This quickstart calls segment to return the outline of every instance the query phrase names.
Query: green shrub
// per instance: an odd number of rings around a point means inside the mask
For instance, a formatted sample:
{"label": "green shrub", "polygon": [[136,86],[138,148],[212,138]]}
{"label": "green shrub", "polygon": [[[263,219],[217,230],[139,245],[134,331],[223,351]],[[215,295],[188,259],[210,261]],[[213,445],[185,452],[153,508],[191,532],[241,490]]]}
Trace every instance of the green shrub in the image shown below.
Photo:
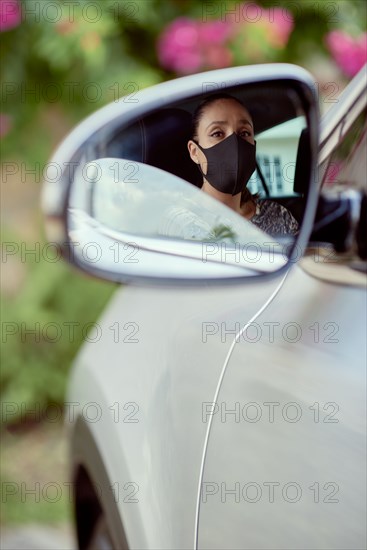
{"label": "green shrub", "polygon": [[[87,332],[88,326],[96,320],[115,288],[113,284],[86,277],[63,262],[49,263],[41,257],[39,262],[27,262],[26,280],[15,299],[3,298],[1,308],[2,329],[1,372],[1,399],[3,403],[13,403],[13,407],[19,414],[4,415],[2,420],[13,423],[20,420],[21,406],[31,409],[37,406],[42,412],[49,403],[63,404],[67,378],[71,363]],[[72,331],[71,323],[77,323]]]}

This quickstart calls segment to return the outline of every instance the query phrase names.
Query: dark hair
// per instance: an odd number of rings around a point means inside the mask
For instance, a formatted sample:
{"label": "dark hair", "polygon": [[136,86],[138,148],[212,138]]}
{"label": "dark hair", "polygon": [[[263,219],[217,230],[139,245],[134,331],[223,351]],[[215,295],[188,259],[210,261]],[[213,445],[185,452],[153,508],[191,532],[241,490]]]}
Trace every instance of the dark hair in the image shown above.
{"label": "dark hair", "polygon": [[[192,127],[191,131],[192,139],[196,139],[197,135],[198,126],[204,111],[205,111],[206,107],[210,105],[216,101],[224,99],[229,100],[233,100],[235,101],[244,108],[248,110],[242,102],[242,101],[235,97],[229,94],[223,92],[210,95],[202,100],[195,110],[192,117]],[[253,194],[245,187],[241,193],[241,205],[249,201],[254,201],[259,198],[259,193]]]}
{"label": "dark hair", "polygon": [[197,135],[198,126],[206,107],[219,100],[225,99],[228,100],[233,100],[237,102],[241,107],[246,108],[242,101],[235,97],[229,94],[222,92],[224,93],[219,93],[213,94],[204,98],[194,111],[192,118],[192,128],[191,132],[192,138],[195,138]]}

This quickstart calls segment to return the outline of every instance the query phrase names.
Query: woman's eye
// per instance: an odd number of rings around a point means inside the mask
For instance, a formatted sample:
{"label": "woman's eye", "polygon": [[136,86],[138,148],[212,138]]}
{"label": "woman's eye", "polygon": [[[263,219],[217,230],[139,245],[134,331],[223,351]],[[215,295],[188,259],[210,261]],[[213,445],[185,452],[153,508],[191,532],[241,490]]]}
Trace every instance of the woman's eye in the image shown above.
{"label": "woman's eye", "polygon": [[217,130],[210,134],[210,136],[215,138],[219,138],[223,136],[223,132],[219,130]]}
{"label": "woman's eye", "polygon": [[240,137],[247,138],[247,137],[251,137],[251,132],[247,130],[242,130],[240,133]]}

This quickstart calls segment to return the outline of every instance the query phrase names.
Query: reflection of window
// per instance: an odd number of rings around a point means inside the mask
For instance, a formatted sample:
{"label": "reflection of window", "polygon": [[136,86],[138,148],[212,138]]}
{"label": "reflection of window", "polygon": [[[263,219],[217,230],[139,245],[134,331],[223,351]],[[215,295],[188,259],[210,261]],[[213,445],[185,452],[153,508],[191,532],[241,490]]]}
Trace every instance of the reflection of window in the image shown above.
{"label": "reflection of window", "polygon": [[[281,159],[279,155],[275,156],[263,155],[257,155],[257,160],[258,164],[268,186],[270,192],[272,196],[279,196],[287,194],[283,184],[281,165]],[[256,171],[249,183],[249,188],[252,193],[259,193],[263,196],[263,188],[258,174]]]}
{"label": "reflection of window", "polygon": [[[256,136],[257,148],[257,161],[263,175],[272,197],[293,196],[297,196],[293,189],[294,185],[294,177],[299,139],[301,133],[306,124],[305,117],[301,116],[294,119],[290,120],[261,133]],[[258,174],[256,170],[249,182],[248,187],[251,193],[258,193],[264,197],[264,190]]]}
{"label": "reflection of window", "polygon": [[322,175],[322,185],[329,188],[343,188],[362,189],[366,182],[367,164],[366,159],[367,137],[367,130],[366,117],[367,109],[365,109],[356,119],[340,142],[330,155],[325,159],[320,168],[320,172]]}
{"label": "reflection of window", "polygon": [[281,165],[280,156],[274,157],[275,176],[276,180],[277,192],[280,193],[283,191],[283,185],[281,169]]}
{"label": "reflection of window", "polygon": [[268,181],[271,186],[271,187],[273,191],[273,179],[271,175],[270,166],[270,160],[268,156],[264,156],[263,159],[262,167],[264,171],[264,175],[267,182]]}

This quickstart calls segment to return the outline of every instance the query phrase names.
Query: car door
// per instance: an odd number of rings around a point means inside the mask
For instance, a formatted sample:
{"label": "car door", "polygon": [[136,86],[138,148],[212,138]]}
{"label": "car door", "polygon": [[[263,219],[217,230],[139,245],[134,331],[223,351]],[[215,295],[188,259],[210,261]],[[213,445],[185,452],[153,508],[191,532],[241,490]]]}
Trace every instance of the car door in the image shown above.
{"label": "car door", "polygon": [[[98,321],[100,336],[99,340],[84,347],[76,363],[70,384],[69,401],[82,403],[82,410],[89,403],[98,403],[101,414],[97,422],[86,422],[97,444],[111,484],[120,491],[116,504],[122,517],[127,538],[132,548],[194,548],[198,490],[207,425],[202,420],[203,404],[212,401],[235,334],[238,328],[253,318],[278,291],[283,281],[282,277],[249,287],[205,288],[198,289],[136,288],[129,286],[118,291],[102,318]],[[127,483],[133,483],[136,491],[133,498],[128,498],[130,490],[123,490]]]}
{"label": "car door", "polygon": [[[346,287],[336,288],[297,269],[291,273],[280,291],[269,306],[241,336],[233,351],[215,404],[201,489],[198,548],[363,548],[365,544],[365,506],[366,500],[365,465],[365,355],[366,307],[364,290]],[[206,415],[207,428],[211,416]]]}
{"label": "car door", "polygon": [[[201,486],[198,532],[198,548],[366,548],[366,472],[365,468],[366,430],[366,330],[367,308],[363,264],[357,254],[357,246],[347,254],[339,254],[321,242],[289,274],[283,286],[265,310],[241,334],[234,346],[211,414],[206,415],[208,442]],[[328,114],[323,124],[320,174],[322,186],[347,192],[364,190],[365,179],[366,96],[351,93],[348,104],[344,101]]]}

